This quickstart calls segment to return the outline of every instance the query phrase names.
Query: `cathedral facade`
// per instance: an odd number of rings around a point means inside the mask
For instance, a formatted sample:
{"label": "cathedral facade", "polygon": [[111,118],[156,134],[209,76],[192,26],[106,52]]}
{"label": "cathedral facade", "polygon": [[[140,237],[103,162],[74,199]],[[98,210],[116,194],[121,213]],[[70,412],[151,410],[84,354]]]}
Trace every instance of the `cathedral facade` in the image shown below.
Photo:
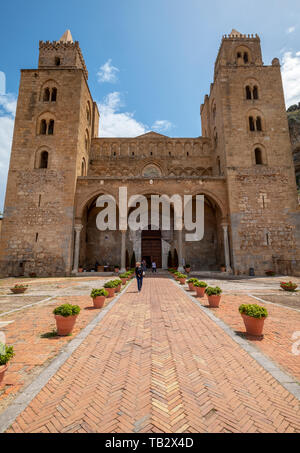
{"label": "cathedral facade", "polygon": [[[202,136],[194,138],[172,138],[152,132],[133,138],[98,138],[100,115],[88,87],[88,73],[78,42],[74,42],[68,30],[58,42],[40,42],[38,69],[22,69],[0,243],[0,276],[36,275],[41,276],[71,275],[80,269],[88,270],[118,265],[123,269],[135,260],[156,261],[158,267],[166,268],[171,264],[190,264],[193,270],[214,271],[225,265],[227,272],[247,275],[252,267],[257,275],[269,270],[285,274],[300,275],[300,215],[289,131],[285,107],[279,59],[274,58],[271,65],[263,65],[259,36],[243,35],[233,29],[232,34],[223,36],[214,69],[214,79],[201,107]],[[204,237],[198,242],[185,242],[185,230],[151,229],[151,223],[143,230],[120,229],[101,231],[97,228],[96,219],[101,209],[97,202],[99,195],[111,195],[118,201],[119,187],[126,187],[128,196],[142,194],[148,198],[152,195],[204,195]]]}

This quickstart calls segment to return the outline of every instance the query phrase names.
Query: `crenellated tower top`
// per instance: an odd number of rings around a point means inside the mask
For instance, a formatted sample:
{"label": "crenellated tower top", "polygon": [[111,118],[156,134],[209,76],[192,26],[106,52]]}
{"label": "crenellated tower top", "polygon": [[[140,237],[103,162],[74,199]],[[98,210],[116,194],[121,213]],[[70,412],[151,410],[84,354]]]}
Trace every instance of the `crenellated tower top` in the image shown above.
{"label": "crenellated tower top", "polygon": [[40,41],[39,46],[39,69],[82,69],[87,80],[88,78],[88,73],[78,40],[74,42],[70,30],[67,30],[60,39],[61,40],[52,42],[48,41]]}

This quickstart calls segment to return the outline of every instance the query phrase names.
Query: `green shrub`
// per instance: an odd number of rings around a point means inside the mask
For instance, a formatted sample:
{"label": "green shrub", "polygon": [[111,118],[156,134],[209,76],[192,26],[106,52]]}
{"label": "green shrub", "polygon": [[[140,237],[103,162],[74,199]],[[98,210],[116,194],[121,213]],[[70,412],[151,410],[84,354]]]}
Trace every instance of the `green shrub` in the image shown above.
{"label": "green shrub", "polygon": [[239,311],[240,313],[249,316],[260,319],[262,318],[266,318],[268,315],[268,314],[267,310],[263,307],[256,304],[242,304],[241,306],[240,304]]}
{"label": "green shrub", "polygon": [[67,317],[77,315],[79,314],[81,309],[80,308],[78,305],[64,304],[60,306],[55,308],[53,312],[55,315],[59,315],[65,317]]}
{"label": "green shrub", "polygon": [[20,284],[15,284],[13,288],[16,289],[23,289],[28,288],[28,285]]}
{"label": "green shrub", "polygon": [[117,287],[118,286],[122,284],[122,281],[119,279],[115,279],[114,281]]}
{"label": "green shrub", "polygon": [[193,283],[193,284],[199,281],[197,278],[191,278],[186,282],[189,283]]}
{"label": "green shrub", "polygon": [[191,268],[191,265],[190,264],[186,264],[185,267],[186,268]]}
{"label": "green shrub", "polygon": [[0,352],[4,352],[5,353],[0,353],[0,366],[2,366],[9,362],[14,355],[14,353],[13,346],[8,346],[1,343],[0,344]]}
{"label": "green shrub", "polygon": [[205,292],[208,296],[219,295],[222,293],[222,289],[218,287],[207,287],[205,291]]}
{"label": "green shrub", "polygon": [[196,281],[194,284],[195,287],[206,288],[208,287],[206,286],[208,286],[206,282],[200,281]]}
{"label": "green shrub", "polygon": [[121,278],[127,278],[128,277],[127,273],[123,273],[118,276]]}
{"label": "green shrub", "polygon": [[104,289],[102,288],[100,289],[94,289],[92,290],[90,295],[93,299],[100,296],[104,296],[106,297],[108,296],[108,292]]}
{"label": "green shrub", "polygon": [[109,281],[104,284],[104,288],[115,288],[117,286],[115,280],[111,280]]}
{"label": "green shrub", "polygon": [[187,275],[180,273],[179,276],[179,278],[183,279],[184,277],[186,280],[187,276]]}
{"label": "green shrub", "polygon": [[120,267],[117,263],[116,265],[115,263],[114,268],[116,268],[120,269]]}

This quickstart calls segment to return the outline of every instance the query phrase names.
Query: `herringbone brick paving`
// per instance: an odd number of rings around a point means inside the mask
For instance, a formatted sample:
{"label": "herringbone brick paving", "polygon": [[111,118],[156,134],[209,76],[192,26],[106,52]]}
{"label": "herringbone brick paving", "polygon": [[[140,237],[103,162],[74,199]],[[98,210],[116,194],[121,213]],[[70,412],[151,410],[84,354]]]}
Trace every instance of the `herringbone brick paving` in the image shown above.
{"label": "herringbone brick paving", "polygon": [[133,284],[118,302],[16,420],[8,432],[191,432],[300,432],[300,415],[299,402],[199,309],[186,295],[169,280],[155,277],[145,279],[142,294],[136,293]]}

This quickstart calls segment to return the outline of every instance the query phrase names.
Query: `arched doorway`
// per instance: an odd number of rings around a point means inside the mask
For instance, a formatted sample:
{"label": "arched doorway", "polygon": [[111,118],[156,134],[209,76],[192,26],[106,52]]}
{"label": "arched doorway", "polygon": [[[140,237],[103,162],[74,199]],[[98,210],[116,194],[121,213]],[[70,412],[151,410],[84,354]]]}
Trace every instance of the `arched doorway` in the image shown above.
{"label": "arched doorway", "polygon": [[147,230],[142,230],[142,257],[146,262],[150,269],[152,261],[156,261],[157,268],[162,268],[162,247],[161,230],[152,230],[150,225]]}

